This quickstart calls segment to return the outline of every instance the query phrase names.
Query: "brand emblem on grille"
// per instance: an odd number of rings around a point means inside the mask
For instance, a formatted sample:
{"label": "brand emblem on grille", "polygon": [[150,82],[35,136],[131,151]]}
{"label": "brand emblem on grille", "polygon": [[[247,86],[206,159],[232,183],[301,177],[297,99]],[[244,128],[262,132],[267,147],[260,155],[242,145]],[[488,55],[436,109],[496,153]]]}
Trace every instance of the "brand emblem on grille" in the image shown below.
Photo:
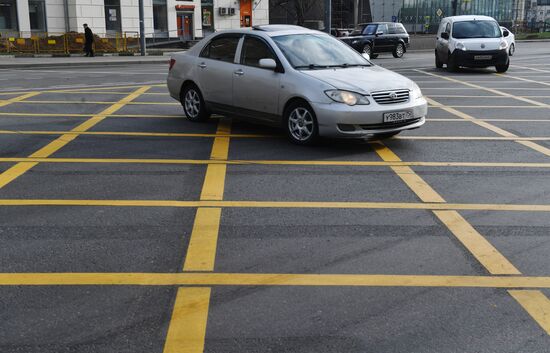
{"label": "brand emblem on grille", "polygon": [[485,44],[481,44],[481,48],[485,48]]}
{"label": "brand emblem on grille", "polygon": [[395,92],[391,92],[389,95],[390,98],[394,100],[397,99],[397,94]]}

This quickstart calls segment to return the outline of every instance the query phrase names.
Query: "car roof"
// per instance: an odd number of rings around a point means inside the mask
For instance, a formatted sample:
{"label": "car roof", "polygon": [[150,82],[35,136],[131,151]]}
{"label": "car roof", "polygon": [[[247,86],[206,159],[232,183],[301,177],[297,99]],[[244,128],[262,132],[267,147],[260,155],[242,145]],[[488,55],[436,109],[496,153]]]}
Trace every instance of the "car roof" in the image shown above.
{"label": "car roof", "polygon": [[484,21],[497,21],[493,18],[488,16],[478,15],[463,15],[459,16],[450,16],[443,19],[448,20],[452,22],[471,21],[477,20]]}
{"label": "car roof", "polygon": [[398,22],[370,22],[368,23],[362,23],[358,24],[361,26],[363,25],[380,24],[402,24]]}

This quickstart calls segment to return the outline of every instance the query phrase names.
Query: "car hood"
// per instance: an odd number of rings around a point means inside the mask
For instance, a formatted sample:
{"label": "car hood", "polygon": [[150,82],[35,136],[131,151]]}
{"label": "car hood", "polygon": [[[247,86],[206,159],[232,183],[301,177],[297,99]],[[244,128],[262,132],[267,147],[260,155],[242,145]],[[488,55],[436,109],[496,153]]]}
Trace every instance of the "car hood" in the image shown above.
{"label": "car hood", "polygon": [[338,89],[354,91],[359,93],[366,94],[377,91],[403,89],[413,89],[414,85],[413,81],[401,75],[378,66],[372,66],[370,67],[340,68],[325,70],[306,70],[300,71],[305,75],[313,77],[326,83]]}
{"label": "car hood", "polygon": [[[469,38],[465,39],[457,39],[457,41],[463,42],[467,50],[498,50],[501,42],[501,38]],[[484,48],[481,47],[484,46]]]}

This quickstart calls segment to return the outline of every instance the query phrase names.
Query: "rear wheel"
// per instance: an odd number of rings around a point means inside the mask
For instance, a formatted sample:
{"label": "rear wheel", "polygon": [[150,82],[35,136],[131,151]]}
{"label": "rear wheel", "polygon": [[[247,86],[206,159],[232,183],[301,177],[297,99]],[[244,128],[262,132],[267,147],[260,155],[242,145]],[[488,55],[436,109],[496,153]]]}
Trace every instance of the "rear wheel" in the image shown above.
{"label": "rear wheel", "polygon": [[183,107],[185,115],[189,120],[194,121],[205,121],[210,117],[210,113],[206,109],[205,103],[201,93],[197,86],[191,84],[184,87],[181,94],[181,103]]}
{"label": "rear wheel", "polygon": [[362,49],[362,53],[367,54],[372,58],[372,49],[371,45],[367,44],[365,44]]}
{"label": "rear wheel", "polygon": [[438,54],[436,52],[435,54],[435,64],[436,68],[440,68],[439,69],[443,67],[443,64],[439,58]]}
{"label": "rear wheel", "polygon": [[515,44],[513,43],[511,43],[509,50],[509,56],[513,56],[515,52]]}
{"label": "rear wheel", "polygon": [[402,43],[398,43],[394,49],[392,54],[395,58],[399,58],[403,57],[405,50],[405,48],[403,44]]}
{"label": "rear wheel", "polygon": [[509,67],[509,60],[506,64],[502,65],[496,65],[496,71],[499,73],[503,73],[507,71]]}
{"label": "rear wheel", "polygon": [[286,129],[289,137],[293,143],[301,145],[312,145],[318,138],[318,125],[314,111],[305,101],[296,101],[288,106],[285,112]]}
{"label": "rear wheel", "polygon": [[380,55],[378,54],[371,54],[370,57],[371,59],[375,59]]}

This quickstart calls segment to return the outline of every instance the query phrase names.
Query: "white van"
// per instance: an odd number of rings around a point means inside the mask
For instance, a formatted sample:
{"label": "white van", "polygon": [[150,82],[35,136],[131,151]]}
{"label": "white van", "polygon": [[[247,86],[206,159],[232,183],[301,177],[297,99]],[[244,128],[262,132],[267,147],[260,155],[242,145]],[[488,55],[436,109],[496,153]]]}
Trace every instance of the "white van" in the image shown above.
{"label": "white van", "polygon": [[505,39],[510,33],[506,30],[502,31],[496,20],[491,17],[483,16],[454,16],[442,19],[437,34],[435,53],[435,64],[437,68],[442,68],[445,63],[449,71],[455,71],[460,67],[483,68],[491,66],[495,66],[497,72],[501,73],[507,71],[509,67],[508,45]]}

